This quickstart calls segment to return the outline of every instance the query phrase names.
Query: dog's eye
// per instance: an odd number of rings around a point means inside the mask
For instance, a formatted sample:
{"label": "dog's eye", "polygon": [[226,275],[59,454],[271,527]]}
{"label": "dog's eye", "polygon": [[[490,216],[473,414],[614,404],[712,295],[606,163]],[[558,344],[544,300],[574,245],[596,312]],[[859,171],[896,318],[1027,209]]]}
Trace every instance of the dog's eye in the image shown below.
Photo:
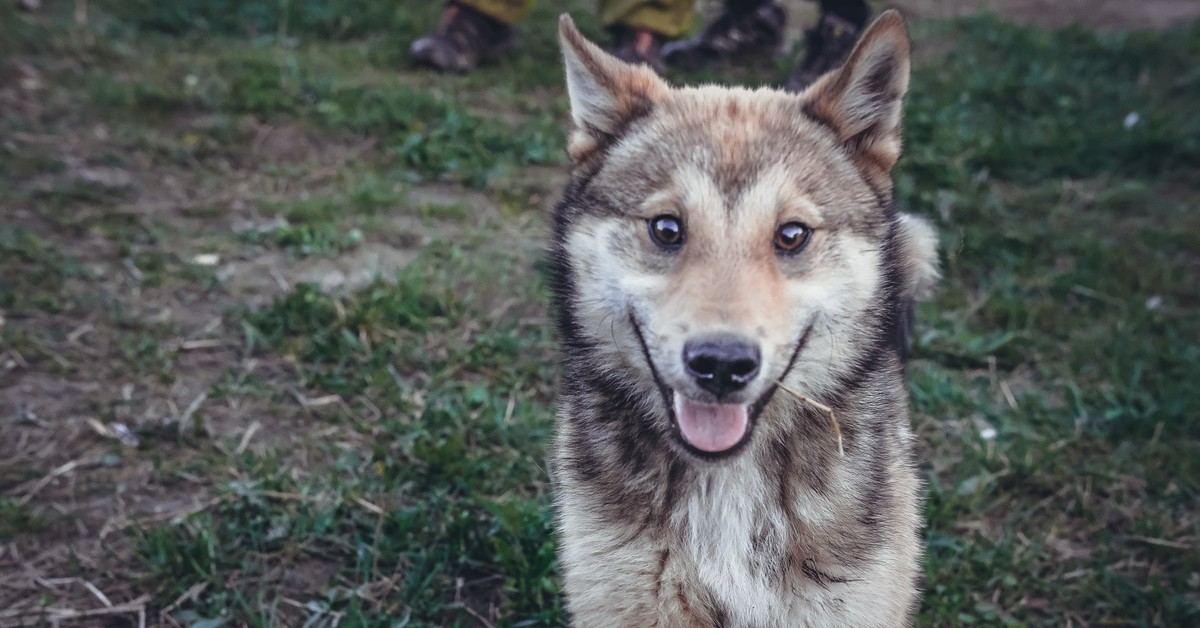
{"label": "dog's eye", "polygon": [[774,245],[778,253],[787,254],[793,254],[798,252],[806,246],[811,237],[811,229],[804,225],[797,222],[789,222],[780,226],[776,232],[774,239]]}
{"label": "dog's eye", "polygon": [[684,232],[683,225],[679,218],[668,215],[660,215],[649,220],[648,225],[651,238],[662,247],[674,248],[684,244]]}

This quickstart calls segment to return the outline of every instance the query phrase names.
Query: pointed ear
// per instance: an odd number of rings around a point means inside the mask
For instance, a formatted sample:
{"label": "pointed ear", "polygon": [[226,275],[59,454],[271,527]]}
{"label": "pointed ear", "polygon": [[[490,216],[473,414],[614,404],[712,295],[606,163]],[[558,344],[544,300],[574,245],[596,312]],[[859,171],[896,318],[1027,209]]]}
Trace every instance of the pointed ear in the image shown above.
{"label": "pointed ear", "polygon": [[627,125],[633,120],[649,113],[655,103],[665,97],[669,87],[646,65],[633,66],[616,59],[586,39],[578,30],[569,15],[563,13],[559,20],[559,37],[565,60],[566,78],[573,128],[568,144],[568,152],[573,163],[577,164],[621,135]]}
{"label": "pointed ear", "polygon": [[803,93],[806,114],[831,128],[872,185],[878,189],[890,193],[892,186],[890,171],[900,156],[902,100],[908,88],[910,69],[910,46],[904,19],[896,10],[888,10],[880,15],[862,36],[842,67],[822,77]]}

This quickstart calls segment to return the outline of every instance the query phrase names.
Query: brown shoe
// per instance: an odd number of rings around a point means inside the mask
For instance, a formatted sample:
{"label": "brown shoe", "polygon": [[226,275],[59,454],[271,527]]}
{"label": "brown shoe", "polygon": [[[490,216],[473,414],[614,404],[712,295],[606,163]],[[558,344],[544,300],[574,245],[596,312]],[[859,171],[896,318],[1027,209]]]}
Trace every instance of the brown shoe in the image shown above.
{"label": "brown shoe", "polygon": [[663,59],[669,65],[685,69],[694,69],[715,63],[740,62],[752,59],[769,59],[775,55],[783,42],[786,23],[786,11],[777,2],[772,0],[751,5],[747,9],[745,2],[726,2],[726,9],[699,35],[691,39],[668,43],[663,49]]}
{"label": "brown shoe", "polygon": [[635,64],[644,63],[660,75],[666,73],[661,54],[663,44],[665,37],[657,32],[643,28],[637,28],[618,24],[610,29],[613,41],[612,54],[625,62]]}
{"label": "brown shoe", "polygon": [[414,41],[410,48],[410,54],[414,62],[437,70],[464,73],[472,70],[482,63],[494,61],[512,43],[514,32],[512,27],[470,7],[452,2],[447,6],[434,33]]}
{"label": "brown shoe", "polygon": [[852,50],[860,32],[860,28],[849,21],[834,14],[823,14],[815,27],[807,31],[804,42],[805,48],[805,58],[792,72],[785,86],[786,90],[796,92],[802,91],[827,72],[840,66]]}

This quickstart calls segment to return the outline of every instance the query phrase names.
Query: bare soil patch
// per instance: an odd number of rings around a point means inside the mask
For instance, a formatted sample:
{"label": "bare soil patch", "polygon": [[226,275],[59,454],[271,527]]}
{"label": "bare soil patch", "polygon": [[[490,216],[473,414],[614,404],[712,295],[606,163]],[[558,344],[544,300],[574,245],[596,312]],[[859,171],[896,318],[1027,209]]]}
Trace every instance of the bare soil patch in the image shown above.
{"label": "bare soil patch", "polygon": [[[1108,30],[1163,29],[1190,23],[1200,18],[1200,3],[1193,0],[1149,0],[1138,2],[1123,0],[895,0],[888,2],[872,2],[873,8],[879,10],[889,7],[899,8],[915,19],[942,19],[968,16],[990,11],[1007,20],[1019,23],[1055,28],[1078,24],[1091,29]],[[783,0],[789,11],[789,32],[794,37],[801,37],[804,30],[814,24],[817,14],[817,4],[809,0]],[[719,8],[719,3],[707,2],[705,8],[705,14],[714,14]]]}
{"label": "bare soil patch", "polygon": [[1200,3],[1193,0],[1148,0],[1137,2],[1125,0],[899,0],[892,4],[908,11],[917,18],[950,18],[971,15],[984,11],[994,12],[1006,20],[1054,28],[1077,24],[1090,28],[1108,30],[1161,29],[1188,23],[1200,18]]}

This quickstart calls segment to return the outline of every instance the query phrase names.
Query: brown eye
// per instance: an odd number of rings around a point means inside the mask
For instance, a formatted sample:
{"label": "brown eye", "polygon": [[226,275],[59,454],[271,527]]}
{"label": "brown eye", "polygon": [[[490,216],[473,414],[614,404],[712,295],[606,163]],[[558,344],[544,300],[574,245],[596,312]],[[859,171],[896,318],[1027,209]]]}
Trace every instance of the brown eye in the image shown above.
{"label": "brown eye", "polygon": [[660,215],[649,220],[648,225],[651,238],[662,247],[673,248],[680,246],[684,241],[684,232],[682,222],[676,217],[668,215]]}
{"label": "brown eye", "polygon": [[776,251],[782,254],[795,254],[804,249],[811,237],[812,230],[800,223],[796,222],[789,222],[779,227],[774,238],[774,244]]}

